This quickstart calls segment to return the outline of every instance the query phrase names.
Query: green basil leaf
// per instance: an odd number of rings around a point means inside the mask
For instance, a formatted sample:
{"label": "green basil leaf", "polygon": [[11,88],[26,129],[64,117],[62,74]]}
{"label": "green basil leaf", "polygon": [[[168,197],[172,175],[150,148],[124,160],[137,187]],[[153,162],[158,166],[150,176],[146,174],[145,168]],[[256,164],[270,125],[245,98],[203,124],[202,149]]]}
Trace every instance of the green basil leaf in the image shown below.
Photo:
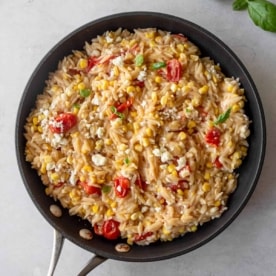
{"label": "green basil leaf", "polygon": [[241,10],[245,10],[247,8],[248,4],[247,0],[235,0],[232,4],[232,6],[233,10],[237,10],[237,11]]}
{"label": "green basil leaf", "polygon": [[162,68],[166,66],[166,63],[164,62],[157,62],[152,64],[152,69],[156,70]]}
{"label": "green basil leaf", "polygon": [[109,193],[111,190],[111,186],[109,185],[103,185],[101,190],[102,190],[103,193]]}
{"label": "green basil leaf", "polygon": [[85,97],[86,97],[90,96],[91,92],[91,90],[89,89],[83,89],[81,90],[80,91],[80,96]]}
{"label": "green basil leaf", "polygon": [[231,109],[230,107],[227,111],[219,115],[218,117],[214,122],[215,125],[223,123],[229,118],[231,110]]}
{"label": "green basil leaf", "polygon": [[142,54],[138,54],[135,58],[135,65],[139,67],[140,66],[144,63],[144,56]]}
{"label": "green basil leaf", "polygon": [[276,32],[276,5],[268,1],[264,0],[248,0],[248,12],[250,17],[254,23],[254,24],[267,31]]}

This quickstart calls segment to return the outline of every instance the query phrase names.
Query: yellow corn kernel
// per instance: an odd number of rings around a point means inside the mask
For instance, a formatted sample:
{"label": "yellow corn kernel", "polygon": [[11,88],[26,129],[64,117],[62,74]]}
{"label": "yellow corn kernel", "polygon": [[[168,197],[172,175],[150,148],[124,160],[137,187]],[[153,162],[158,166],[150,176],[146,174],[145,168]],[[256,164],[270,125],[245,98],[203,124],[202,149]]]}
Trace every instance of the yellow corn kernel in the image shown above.
{"label": "yellow corn kernel", "polygon": [[68,164],[72,164],[73,163],[73,159],[72,156],[69,155],[66,160],[66,161]]}
{"label": "yellow corn kernel", "polygon": [[156,103],[158,98],[157,96],[157,92],[152,92],[151,97],[153,103]]}
{"label": "yellow corn kernel", "polygon": [[210,172],[208,172],[206,171],[204,175],[204,179],[206,180],[210,180]]}
{"label": "yellow corn kernel", "polygon": [[171,173],[176,170],[176,168],[174,164],[170,164],[167,166],[167,170],[170,174]]}
{"label": "yellow corn kernel", "polygon": [[83,182],[86,180],[86,177],[82,175],[80,177],[80,181]]}
{"label": "yellow corn kernel", "polygon": [[51,87],[51,91],[55,93],[58,92],[62,91],[61,90],[61,89],[58,85],[54,85]]}
{"label": "yellow corn kernel", "polygon": [[107,80],[103,80],[100,87],[101,87],[102,90],[106,90],[108,88],[109,82]]}
{"label": "yellow corn kernel", "polygon": [[240,151],[236,151],[232,156],[233,159],[240,159],[242,155]]}
{"label": "yellow corn kernel", "polygon": [[211,190],[211,187],[209,183],[207,182],[205,182],[202,186],[202,190],[205,192],[207,192]]}
{"label": "yellow corn kernel", "polygon": [[176,177],[178,176],[178,172],[175,170],[174,169],[171,173],[171,176]]}
{"label": "yellow corn kernel", "polygon": [[205,85],[201,87],[198,91],[200,94],[206,94],[209,90],[209,86],[207,85]]}
{"label": "yellow corn kernel", "polygon": [[155,82],[157,83],[161,83],[162,81],[162,77],[160,76],[156,76],[154,79]]}
{"label": "yellow corn kernel", "polygon": [[218,200],[214,202],[214,206],[217,207],[219,207],[221,205],[221,201],[219,200]]}
{"label": "yellow corn kernel", "polygon": [[234,179],[234,175],[230,173],[229,173],[227,177],[229,179],[227,180],[231,180]]}
{"label": "yellow corn kernel", "polygon": [[186,139],[187,138],[187,134],[186,133],[182,131],[182,133],[181,131],[178,135],[178,139],[182,141]]}
{"label": "yellow corn kernel", "polygon": [[194,107],[198,107],[200,104],[200,99],[198,98],[193,98],[191,102],[191,103],[193,106]]}
{"label": "yellow corn kernel", "polygon": [[149,128],[146,128],[145,132],[148,137],[152,137],[153,136],[153,132],[151,128],[147,127]]}
{"label": "yellow corn kernel", "polygon": [[85,85],[83,82],[80,82],[77,86],[78,89],[81,90],[85,89],[86,86]]}
{"label": "yellow corn kernel", "polygon": [[82,167],[82,171],[85,172],[92,172],[92,167],[90,165],[86,165]]}
{"label": "yellow corn kernel", "polygon": [[32,120],[33,125],[36,125],[34,126],[38,125],[39,122],[38,117],[33,117]]}
{"label": "yellow corn kernel", "polygon": [[112,208],[116,208],[117,206],[117,202],[116,201],[112,201],[114,202],[110,203],[110,207]]}
{"label": "yellow corn kernel", "polygon": [[195,225],[193,225],[190,229],[191,232],[196,232],[197,230],[197,226]]}
{"label": "yellow corn kernel", "polygon": [[45,190],[46,195],[50,195],[51,191],[49,187],[48,186]]}
{"label": "yellow corn kernel", "polygon": [[99,206],[97,205],[93,205],[91,209],[91,210],[93,213],[97,213],[99,210]]}
{"label": "yellow corn kernel", "polygon": [[143,147],[146,147],[150,145],[150,143],[149,139],[144,137],[143,139],[142,137],[141,145],[142,143]]}
{"label": "yellow corn kernel", "polygon": [[156,44],[154,40],[151,40],[149,43],[150,48],[151,47],[155,47],[156,45]]}
{"label": "yellow corn kernel", "polygon": [[81,69],[85,69],[88,65],[88,63],[87,59],[85,59],[81,58],[79,61],[79,66]]}
{"label": "yellow corn kernel", "polygon": [[166,105],[168,101],[168,95],[164,95],[163,97],[162,95],[160,102],[163,107],[166,106]]}
{"label": "yellow corn kernel", "polygon": [[197,127],[196,126],[196,122],[192,120],[188,121],[187,127],[190,129]]}
{"label": "yellow corn kernel", "polygon": [[133,128],[136,133],[140,128],[140,126],[138,122],[134,122],[133,124]]}
{"label": "yellow corn kernel", "polygon": [[44,161],[41,166],[40,171],[41,174],[45,174],[46,172],[46,164]]}
{"label": "yellow corn kernel", "polygon": [[180,51],[181,53],[184,52],[184,45],[182,44],[177,44],[176,47],[179,53]]}
{"label": "yellow corn kernel", "polygon": [[126,90],[128,94],[129,93],[134,93],[136,90],[137,89],[133,86],[128,86]]}
{"label": "yellow corn kernel", "polygon": [[43,128],[40,126],[38,126],[37,129],[38,132],[41,133],[43,132]]}
{"label": "yellow corn kernel", "polygon": [[240,108],[244,108],[245,103],[243,102],[245,101],[239,101],[238,104],[240,107]]}
{"label": "yellow corn kernel", "polygon": [[95,144],[95,149],[98,150],[98,151],[102,149],[104,143],[103,140],[97,140]]}
{"label": "yellow corn kernel", "polygon": [[161,36],[157,36],[156,35],[155,40],[157,43],[161,43],[162,41],[162,37]]}
{"label": "yellow corn kernel", "polygon": [[143,149],[141,145],[140,144],[136,144],[134,147],[135,150],[139,152],[142,152]]}
{"label": "yellow corn kernel", "polygon": [[134,212],[136,213],[131,214],[130,219],[133,220],[137,220],[139,217],[139,212]]}
{"label": "yellow corn kernel", "polygon": [[75,115],[78,114],[79,110],[79,108],[75,106],[73,108],[73,112]]}
{"label": "yellow corn kernel", "polygon": [[55,172],[50,174],[50,179],[54,182],[58,181],[59,180],[59,176],[58,173]]}
{"label": "yellow corn kernel", "polygon": [[207,162],[206,165],[206,167],[210,169],[211,167],[212,169],[213,165],[211,162]]}
{"label": "yellow corn kernel", "polygon": [[218,79],[216,75],[213,75],[212,78],[214,83],[217,83],[218,81]]}
{"label": "yellow corn kernel", "polygon": [[111,139],[109,138],[108,138],[104,140],[104,144],[107,145],[112,145],[113,144]]}
{"label": "yellow corn kernel", "polygon": [[172,92],[176,92],[177,91],[179,87],[176,83],[172,83],[170,87],[170,89]]}
{"label": "yellow corn kernel", "polygon": [[181,196],[185,195],[184,194],[184,191],[181,189],[177,189],[177,194]]}
{"label": "yellow corn kernel", "polygon": [[149,31],[151,32],[146,32],[145,34],[146,38],[153,39],[155,36],[155,32],[153,31]]}
{"label": "yellow corn kernel", "polygon": [[132,39],[129,43],[129,45],[130,47],[134,46],[137,42],[135,39]]}
{"label": "yellow corn kernel", "polygon": [[128,147],[126,144],[122,143],[118,146],[118,150],[121,151],[125,151]]}
{"label": "yellow corn kernel", "polygon": [[169,235],[171,233],[167,228],[163,226],[162,231],[164,235]]}
{"label": "yellow corn kernel", "polygon": [[234,86],[230,84],[227,86],[227,92],[231,92],[230,93],[234,91]]}
{"label": "yellow corn kernel", "polygon": [[106,214],[107,217],[110,217],[114,215],[114,213],[112,209],[108,209],[105,214]]}
{"label": "yellow corn kernel", "polygon": [[234,113],[239,111],[241,107],[237,104],[234,104],[231,109],[231,113],[232,111]]}

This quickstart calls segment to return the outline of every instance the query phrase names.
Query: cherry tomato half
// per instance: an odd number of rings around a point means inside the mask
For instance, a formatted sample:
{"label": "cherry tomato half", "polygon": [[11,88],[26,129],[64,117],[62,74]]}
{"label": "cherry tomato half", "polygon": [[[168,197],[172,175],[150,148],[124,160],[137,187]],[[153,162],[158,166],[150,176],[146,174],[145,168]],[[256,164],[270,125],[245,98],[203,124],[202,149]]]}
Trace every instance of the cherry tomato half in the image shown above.
{"label": "cherry tomato half", "polygon": [[219,161],[219,157],[217,157],[214,162],[215,167],[219,169],[223,167],[223,164]]}
{"label": "cherry tomato half", "polygon": [[173,59],[167,62],[167,76],[166,76],[169,81],[176,82],[180,80],[182,71],[182,67],[180,62],[176,59]]}
{"label": "cherry tomato half", "polygon": [[114,182],[115,192],[116,196],[120,198],[124,198],[128,194],[130,187],[130,182],[128,178],[122,176],[118,176],[120,177],[115,178]]}
{"label": "cherry tomato half", "polygon": [[49,127],[50,131],[53,133],[58,133],[58,134],[67,132],[69,130],[74,127],[77,123],[77,116],[71,113],[60,113],[55,117],[53,122],[50,122]]}
{"label": "cherry tomato half", "polygon": [[103,223],[103,236],[108,239],[111,240],[112,240],[116,239],[120,237],[120,232],[119,227],[120,223],[119,222],[114,220],[115,219],[111,219],[106,221]]}
{"label": "cherry tomato half", "polygon": [[142,190],[146,190],[147,185],[145,181],[143,181],[140,175],[139,173],[135,182],[136,185]]}
{"label": "cherry tomato half", "polygon": [[212,127],[206,134],[205,139],[208,144],[212,144],[213,145],[218,146],[220,142],[220,139],[221,133],[219,129],[215,127]]}
{"label": "cherry tomato half", "polygon": [[84,191],[88,194],[91,195],[89,194],[94,194],[101,195],[101,189],[98,187],[90,185],[87,182],[83,181],[79,181],[78,183],[82,188],[83,186]]}
{"label": "cherry tomato half", "polygon": [[152,234],[153,236],[153,232],[145,232],[147,233],[139,234],[141,235],[137,234],[135,235],[134,240],[136,242],[138,242],[146,239],[146,238],[151,236]]}

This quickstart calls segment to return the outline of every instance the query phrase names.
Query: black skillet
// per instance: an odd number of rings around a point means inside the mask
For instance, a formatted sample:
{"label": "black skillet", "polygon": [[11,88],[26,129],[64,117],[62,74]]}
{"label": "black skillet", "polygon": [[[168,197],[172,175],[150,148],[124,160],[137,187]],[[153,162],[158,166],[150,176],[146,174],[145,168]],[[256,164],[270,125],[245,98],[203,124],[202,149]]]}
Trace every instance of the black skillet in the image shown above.
{"label": "black skillet", "polygon": [[[54,227],[58,238],[56,248],[61,249],[63,237],[85,249],[96,254],[96,261],[86,272],[94,266],[107,258],[125,261],[142,262],[156,261],[171,258],[186,253],[199,247],[211,240],[226,228],[238,215],[245,206],[253,192],[257,183],[261,170],[264,158],[266,141],[266,135],[264,114],[260,98],[256,88],[247,70],[235,54],[221,41],[211,33],[189,21],[169,15],[150,12],[130,12],[108,16],[94,21],[85,25],[74,31],[52,48],[39,64],[33,73],[25,88],[18,110],[15,135],[16,149],[18,164],[25,186],[32,200],[43,216]],[[228,202],[229,209],[218,219],[212,221],[199,228],[196,233],[188,234],[171,242],[158,242],[145,247],[134,245],[128,253],[117,252],[114,247],[119,241],[108,241],[95,235],[93,239],[89,241],[82,239],[79,235],[79,230],[83,228],[91,228],[88,222],[81,220],[77,217],[69,215],[67,210],[63,210],[63,216],[59,218],[54,217],[49,210],[49,206],[55,202],[45,194],[44,188],[37,174],[25,160],[24,151],[25,146],[24,131],[24,126],[26,118],[35,104],[36,97],[42,90],[50,72],[55,70],[59,61],[65,56],[70,54],[72,50],[82,49],[85,42],[96,36],[101,34],[108,30],[115,30],[120,27],[129,29],[154,27],[176,33],[182,33],[201,48],[203,56],[209,56],[221,65],[223,72],[227,75],[239,78],[248,100],[245,107],[247,114],[252,122],[250,126],[251,134],[249,140],[250,147],[246,158],[238,171],[239,175],[238,187]],[[58,249],[55,254],[58,255]]]}

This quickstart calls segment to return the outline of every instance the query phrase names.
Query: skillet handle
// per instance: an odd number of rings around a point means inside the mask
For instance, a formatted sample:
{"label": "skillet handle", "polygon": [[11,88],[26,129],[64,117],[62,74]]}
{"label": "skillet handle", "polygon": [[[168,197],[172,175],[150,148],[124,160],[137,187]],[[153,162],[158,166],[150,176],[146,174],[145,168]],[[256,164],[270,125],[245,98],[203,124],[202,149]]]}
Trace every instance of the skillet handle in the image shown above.
{"label": "skillet handle", "polygon": [[53,276],[54,274],[55,269],[60,256],[64,241],[64,237],[60,232],[55,229],[54,230],[53,248],[52,251],[51,259],[48,271],[47,276]]}
{"label": "skillet handle", "polygon": [[81,271],[78,275],[79,276],[85,276],[96,267],[102,263],[107,260],[106,258],[96,255],[92,257],[86,265]]}

